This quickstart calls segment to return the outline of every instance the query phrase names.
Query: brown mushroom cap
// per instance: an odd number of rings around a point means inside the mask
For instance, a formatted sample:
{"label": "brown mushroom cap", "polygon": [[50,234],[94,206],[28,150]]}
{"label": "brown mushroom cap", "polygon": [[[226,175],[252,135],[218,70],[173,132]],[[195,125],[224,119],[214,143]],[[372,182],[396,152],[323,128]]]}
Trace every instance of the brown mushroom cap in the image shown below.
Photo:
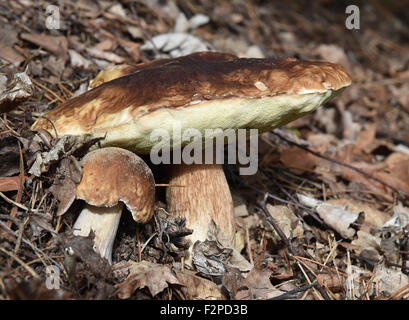
{"label": "brown mushroom cap", "polygon": [[[218,128],[224,129],[257,128],[262,132],[285,124],[313,110],[336,94],[351,83],[349,76],[341,66],[327,62],[309,61],[300,61],[292,58],[280,59],[257,59],[241,58],[228,54],[209,52],[201,52],[177,58],[158,60],[137,66],[134,73],[106,82],[79,96],[69,100],[47,113],[47,118],[53,122],[59,134],[106,136],[101,142],[103,146],[119,146],[141,153],[148,153],[155,142],[149,141],[150,133],[157,128],[162,128],[171,132],[176,121],[181,122],[181,128],[195,128],[199,130]],[[33,130],[45,129],[54,134],[51,124],[44,119],[40,119],[32,126]]]}
{"label": "brown mushroom cap", "polygon": [[141,223],[145,223],[152,217],[153,213],[155,190],[155,182],[151,171],[144,161],[132,152],[118,148],[111,147],[96,150],[89,153],[82,159],[81,163],[83,167],[82,172],[82,178],[80,183],[77,187],[77,198],[84,200],[89,204],[98,207],[112,207],[118,204],[119,200],[123,202],[132,214],[135,221]]}

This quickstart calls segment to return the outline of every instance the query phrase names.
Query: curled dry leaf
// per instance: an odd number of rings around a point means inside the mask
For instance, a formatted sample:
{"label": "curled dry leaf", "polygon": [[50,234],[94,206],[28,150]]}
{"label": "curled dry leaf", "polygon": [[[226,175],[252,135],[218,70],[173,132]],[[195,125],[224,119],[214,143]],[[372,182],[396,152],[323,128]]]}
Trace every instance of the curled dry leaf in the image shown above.
{"label": "curled dry leaf", "polygon": [[91,139],[87,136],[78,137],[69,135],[64,136],[47,142],[46,144],[50,145],[50,150],[42,152],[38,152],[34,162],[28,172],[36,177],[41,177],[41,175],[49,171],[52,166],[57,167],[53,179],[53,183],[49,190],[59,202],[57,216],[63,215],[69,208],[76,198],[76,185],[80,182],[82,171],[80,164],[73,155],[79,156],[86,152],[91,146],[96,143],[99,139]]}
{"label": "curled dry leaf", "polygon": [[62,159],[57,169],[57,173],[52,186],[50,187],[50,191],[59,202],[59,204],[57,212],[57,216],[63,215],[69,208],[74,201],[76,197],[76,185],[80,182],[81,178],[81,168],[79,164],[76,159],[72,156]]}
{"label": "curled dry leaf", "polygon": [[[121,268],[125,268],[129,270],[129,273],[126,279],[121,283],[116,286],[118,297],[121,299],[126,299],[130,297],[136,289],[140,289],[147,287],[153,297],[165,289],[171,284],[181,285],[181,284],[169,266],[167,265],[156,264],[148,261],[136,262],[131,261],[124,265],[121,265]],[[114,266],[114,272],[119,272],[119,269]]]}
{"label": "curled dry leaf", "polygon": [[65,258],[65,264],[68,273],[75,272],[75,265],[71,265],[68,261],[74,261],[79,260],[86,264],[86,270],[96,275],[105,279],[109,279],[113,277],[112,276],[111,268],[106,259],[101,258],[99,254],[95,252],[94,247],[94,238],[95,236],[93,232],[90,233],[88,237],[75,236],[70,232],[68,232],[57,236],[57,242],[63,246],[66,257]]}
{"label": "curled dry leaf", "polygon": [[352,239],[355,234],[355,230],[349,226],[353,223],[361,223],[364,218],[364,214],[361,212],[352,212],[347,209],[347,207],[336,205],[299,194],[297,194],[299,200],[302,204],[306,206],[311,207],[316,211],[326,224],[332,228],[336,231],[343,237],[348,239]]}
{"label": "curled dry leaf", "polygon": [[54,229],[51,224],[52,219],[53,217],[51,213],[49,212],[42,212],[38,211],[32,213],[29,222],[34,236],[40,236],[41,231],[45,230],[53,234],[57,234],[56,233]]}
{"label": "curled dry leaf", "polygon": [[204,274],[219,276],[225,274],[227,266],[237,268],[242,272],[247,272],[252,269],[252,265],[235,249],[233,245],[225,236],[219,227],[218,227],[212,219],[208,226],[208,231],[207,240],[202,242],[198,241],[194,244],[192,261],[196,268]]}
{"label": "curled dry leaf", "polygon": [[177,57],[190,54],[190,53],[204,51],[209,51],[209,46],[205,44],[202,40],[192,35],[184,33],[169,33],[165,34],[162,34],[154,37],[140,47],[140,50],[145,51],[155,51],[156,48],[161,54],[154,58],[162,58],[168,55],[171,57]]}
{"label": "curled dry leaf", "polygon": [[0,113],[9,111],[16,107],[23,102],[29,99],[34,93],[34,87],[28,75],[24,72],[18,72],[14,73],[9,70],[1,69],[0,72]]}
{"label": "curled dry leaf", "polygon": [[394,212],[392,217],[381,226],[381,230],[386,230],[390,231],[393,235],[395,235],[401,232],[409,223],[409,208],[404,207],[401,203],[397,203],[399,204],[394,207],[393,212]]}
{"label": "curled dry leaf", "polygon": [[192,257],[193,264],[197,270],[203,274],[213,276],[219,276],[223,275],[226,271],[226,266],[231,255],[232,249],[225,248],[216,241],[211,241],[207,240],[202,242],[198,241],[194,244],[193,249],[193,259]]}
{"label": "curled dry leaf", "polygon": [[233,245],[226,237],[220,228],[215,224],[213,220],[209,223],[208,236],[208,240],[212,241],[216,241],[226,248],[231,250],[231,257],[229,263],[234,267],[238,268],[241,272],[246,272],[250,271],[253,267],[240,253],[239,251],[235,249]]}
{"label": "curled dry leaf", "polygon": [[364,212],[364,219],[363,223],[364,225],[360,228],[369,231],[373,229],[373,227],[377,228],[382,226],[389,218],[388,214],[374,208],[370,205],[366,203],[350,199],[331,199],[326,202],[336,205],[347,206],[349,211],[356,212]]}
{"label": "curled dry leaf", "polygon": [[65,135],[60,140],[59,138],[57,142],[54,147],[50,150],[46,152],[38,153],[35,161],[31,167],[29,173],[34,175],[39,178],[41,175],[49,170],[51,165],[58,162],[66,155],[67,151],[71,149],[71,147],[75,142],[76,138],[73,136]]}
{"label": "curled dry leaf", "polygon": [[62,137],[57,139],[50,150],[45,152],[37,153],[37,156],[34,162],[29,171],[29,173],[35,175],[33,176],[40,177],[44,173],[48,171],[52,165],[57,163],[67,156],[75,154],[80,155],[84,153],[94,144],[102,138],[91,138],[86,135],[80,137],[69,135],[65,135]]}
{"label": "curled dry leaf", "polygon": [[225,297],[215,283],[209,280],[200,277],[192,273],[187,270],[183,271],[175,270],[176,275],[179,280],[184,286],[180,289],[185,295],[186,299],[191,300],[222,300],[226,299]]}
{"label": "curled dry leaf", "polygon": [[405,207],[400,203],[394,207],[393,212],[394,212],[392,217],[381,226],[377,235],[381,238],[381,248],[388,261],[393,261],[397,263],[401,255],[399,251],[401,246],[407,239],[406,232],[409,222],[409,208]]}
{"label": "curled dry leaf", "polygon": [[188,235],[192,234],[193,230],[186,228],[186,219],[168,214],[165,209],[161,208],[157,208],[154,215],[156,223],[155,225],[158,236],[154,238],[153,243],[153,247],[161,250],[165,254],[176,255],[181,257],[185,255],[185,250],[189,249],[190,243],[185,237]]}
{"label": "curled dry leaf", "polygon": [[125,263],[120,263],[114,266],[114,273],[120,274],[129,273],[124,281],[116,285],[117,294],[120,299],[126,299],[130,297],[135,290],[147,287],[153,297],[171,285],[177,285],[185,295],[186,299],[204,300],[215,299],[223,299],[225,298],[216,285],[216,284],[208,280],[197,276],[187,271],[182,271],[172,268],[168,265],[158,264],[146,261],[138,262],[129,261]]}

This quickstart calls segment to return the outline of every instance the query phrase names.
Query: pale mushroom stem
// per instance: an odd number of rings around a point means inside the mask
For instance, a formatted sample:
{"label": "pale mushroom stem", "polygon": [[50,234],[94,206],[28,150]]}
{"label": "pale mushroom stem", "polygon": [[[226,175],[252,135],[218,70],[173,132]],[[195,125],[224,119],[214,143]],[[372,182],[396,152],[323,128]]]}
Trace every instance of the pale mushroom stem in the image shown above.
{"label": "pale mushroom stem", "polygon": [[112,207],[98,207],[87,204],[84,207],[76,221],[73,227],[74,230],[73,235],[87,237],[93,229],[95,235],[94,244],[94,250],[102,257],[107,259],[110,265],[112,264],[112,254],[113,246],[120,220],[123,207],[123,203],[119,202],[118,204]]}
{"label": "pale mushroom stem", "polygon": [[[193,234],[188,237],[192,242],[192,246],[197,240],[204,241],[207,239],[208,226],[211,219],[220,227],[227,239],[233,240],[235,232],[235,222],[233,202],[229,187],[223,171],[222,165],[218,164],[195,164],[191,165],[181,164],[179,165],[171,165],[169,186],[167,189],[167,199],[168,209],[171,214],[185,217],[187,221],[187,227],[193,230]],[[190,265],[191,259],[190,253],[186,258],[185,262]],[[191,253],[192,247],[191,245],[188,252]]]}

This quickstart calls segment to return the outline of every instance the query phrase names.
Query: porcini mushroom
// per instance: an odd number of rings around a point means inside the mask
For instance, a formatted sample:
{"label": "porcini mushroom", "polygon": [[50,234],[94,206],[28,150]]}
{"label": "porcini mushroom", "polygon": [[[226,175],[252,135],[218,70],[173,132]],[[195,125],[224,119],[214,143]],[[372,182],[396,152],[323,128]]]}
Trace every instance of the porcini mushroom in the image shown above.
{"label": "porcini mushroom", "polygon": [[77,198],[86,202],[73,227],[73,234],[77,236],[88,236],[92,229],[94,236],[94,249],[111,264],[112,260],[112,251],[115,238],[124,204],[131,213],[134,220],[139,223],[145,223],[152,217],[155,193],[155,184],[151,170],[142,159],[135,154],[127,150],[114,147],[109,147],[95,150],[85,155],[81,162],[83,168],[81,181],[77,186]]}
{"label": "porcini mushroom", "polygon": [[[177,58],[158,60],[138,66],[133,73],[104,83],[80,96],[69,100],[47,114],[60,135],[69,134],[76,135],[89,134],[94,137],[106,137],[100,142],[104,146],[118,146],[142,154],[148,154],[156,143],[150,136],[158,128],[172,135],[175,123],[179,125],[182,132],[187,129],[194,128],[204,135],[205,129],[258,129],[260,133],[286,124],[312,111],[339,93],[351,83],[349,76],[341,66],[332,63],[313,61],[301,61],[292,58],[280,59],[253,59],[239,58],[233,55],[213,52],[201,52]],[[167,199],[169,207],[174,214],[187,216],[187,226],[206,226],[212,217],[230,240],[234,232],[233,208],[229,189],[220,164],[203,165],[197,164],[187,165],[183,163],[174,167],[171,185],[182,183],[185,188],[170,188]],[[45,129],[54,134],[51,124],[42,118],[33,125],[32,130]],[[206,232],[195,229],[192,240],[205,240]]]}

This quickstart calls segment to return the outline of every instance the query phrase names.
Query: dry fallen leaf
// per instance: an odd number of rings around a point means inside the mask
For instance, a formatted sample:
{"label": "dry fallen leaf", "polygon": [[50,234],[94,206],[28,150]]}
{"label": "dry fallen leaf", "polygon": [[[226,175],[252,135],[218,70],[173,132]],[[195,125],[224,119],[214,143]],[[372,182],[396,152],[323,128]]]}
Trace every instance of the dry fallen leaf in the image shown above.
{"label": "dry fallen leaf", "polygon": [[288,168],[295,173],[300,174],[306,171],[312,171],[320,162],[320,158],[315,156],[308,152],[297,147],[291,147],[287,148],[281,152],[280,159],[284,166]]}
{"label": "dry fallen leaf", "polygon": [[216,241],[211,241],[207,240],[205,241],[198,241],[193,245],[192,258],[193,265],[195,266],[196,270],[205,275],[214,276],[219,276],[223,275],[226,271],[226,264],[227,264],[233,250],[225,248]]}
{"label": "dry fallen leaf", "polygon": [[326,202],[333,204],[342,206],[347,207],[349,211],[356,212],[364,212],[364,217],[363,226],[360,228],[369,231],[373,227],[377,228],[382,226],[390,217],[387,213],[376,209],[367,203],[354,200],[350,199],[331,199]]}
{"label": "dry fallen leaf", "polygon": [[29,173],[35,175],[33,176],[40,177],[44,173],[48,171],[52,165],[60,162],[64,158],[68,156],[73,154],[81,156],[94,144],[104,138],[92,138],[88,135],[80,136],[80,137],[69,135],[65,135],[62,137],[57,139],[50,150],[44,152],[38,153],[34,162],[29,171]]}
{"label": "dry fallen leaf", "polygon": [[[120,268],[126,268],[129,270],[129,274],[124,281],[116,286],[117,294],[120,299],[126,299],[130,297],[136,289],[140,289],[147,287],[153,297],[165,289],[171,284],[182,285],[171,269],[168,265],[163,265],[150,262],[147,261],[137,262],[130,261],[124,265],[120,265]],[[113,266],[114,272],[118,272],[118,266]]]}
{"label": "dry fallen leaf", "polygon": [[235,249],[233,245],[225,236],[221,229],[217,226],[213,220],[210,220],[208,227],[207,239],[203,242],[199,241],[196,242],[193,247],[192,257],[193,263],[198,270],[204,274],[219,276],[223,275],[226,271],[227,266],[238,268],[241,272],[246,272],[252,269],[252,265]]}
{"label": "dry fallen leaf", "polygon": [[168,33],[158,35],[146,42],[140,47],[140,50],[145,51],[154,51],[156,47],[156,49],[160,52],[160,56],[155,56],[155,58],[162,58],[168,55],[173,58],[189,54],[194,52],[205,51],[209,51],[209,46],[203,41],[199,38],[187,33]]}
{"label": "dry fallen leaf", "polygon": [[81,168],[74,157],[70,156],[72,157],[65,158],[60,161],[53,183],[49,190],[59,202],[57,213],[57,217],[63,215],[69,208],[76,198],[76,185],[80,182],[81,178]]}
{"label": "dry fallen leaf", "polygon": [[206,279],[199,277],[188,271],[182,271],[172,268],[168,265],[158,264],[146,261],[139,262],[129,261],[127,262],[120,262],[113,267],[115,273],[123,274],[124,273],[129,273],[124,281],[116,285],[117,294],[120,299],[126,299],[132,296],[135,290],[147,287],[153,297],[171,285],[177,285],[184,294],[186,299],[191,300],[216,300],[225,299],[224,295],[221,293],[216,284]]}
{"label": "dry fallen leaf", "polygon": [[7,69],[0,69],[0,113],[9,111],[16,107],[23,102],[29,99],[34,93],[34,87],[32,82],[28,75],[24,72],[13,72]]}
{"label": "dry fallen leaf", "polygon": [[187,270],[182,271],[178,270],[174,270],[177,277],[183,286],[181,290],[185,295],[186,299],[191,300],[222,300],[226,299],[225,297],[215,283],[209,280],[200,277]]}
{"label": "dry fallen leaf", "polygon": [[[362,161],[344,161],[347,163],[357,168],[362,170],[379,179],[385,183],[399,190],[409,194],[409,185],[407,182],[409,178],[409,155],[399,152],[395,152],[388,156],[386,160],[382,162],[374,164]],[[367,189],[375,193],[387,201],[393,202],[393,197],[391,196],[392,190],[379,182],[366,177],[360,173],[351,169],[344,167],[341,174],[342,178],[351,182],[364,184]]]}
{"label": "dry fallen leaf", "polygon": [[50,36],[45,34],[33,33],[20,33],[20,38],[29,42],[33,43],[58,56],[64,57],[65,61],[68,57],[68,42],[66,36]]}
{"label": "dry fallen leaf", "polygon": [[[271,204],[267,204],[267,209],[270,214],[275,220],[282,231],[283,231],[287,238],[294,237],[302,236],[304,232],[302,224],[299,218],[297,218],[293,212],[286,206],[276,205],[278,206],[272,206]],[[273,231],[273,234],[276,239],[281,239],[275,231]]]}
{"label": "dry fallen leaf", "polygon": [[374,283],[378,282],[379,286],[379,292],[387,295],[391,295],[403,287],[409,285],[409,277],[401,272],[402,271],[392,268],[388,268],[383,264],[377,267],[374,277]]}
{"label": "dry fallen leaf", "polygon": [[273,298],[278,296],[284,293],[284,292],[274,287],[271,283],[270,278],[272,271],[268,269],[259,270],[259,269],[253,268],[249,273],[245,279],[240,281],[240,288],[234,298],[238,300],[264,300]]}
{"label": "dry fallen leaf", "polygon": [[343,237],[348,239],[352,239],[355,234],[355,230],[350,227],[352,223],[356,223],[360,224],[364,218],[363,212],[354,212],[348,211],[346,207],[332,204],[328,202],[321,201],[316,199],[299,194],[297,194],[299,200],[302,204],[306,206],[311,207],[316,211],[326,224],[332,228],[336,231]]}

